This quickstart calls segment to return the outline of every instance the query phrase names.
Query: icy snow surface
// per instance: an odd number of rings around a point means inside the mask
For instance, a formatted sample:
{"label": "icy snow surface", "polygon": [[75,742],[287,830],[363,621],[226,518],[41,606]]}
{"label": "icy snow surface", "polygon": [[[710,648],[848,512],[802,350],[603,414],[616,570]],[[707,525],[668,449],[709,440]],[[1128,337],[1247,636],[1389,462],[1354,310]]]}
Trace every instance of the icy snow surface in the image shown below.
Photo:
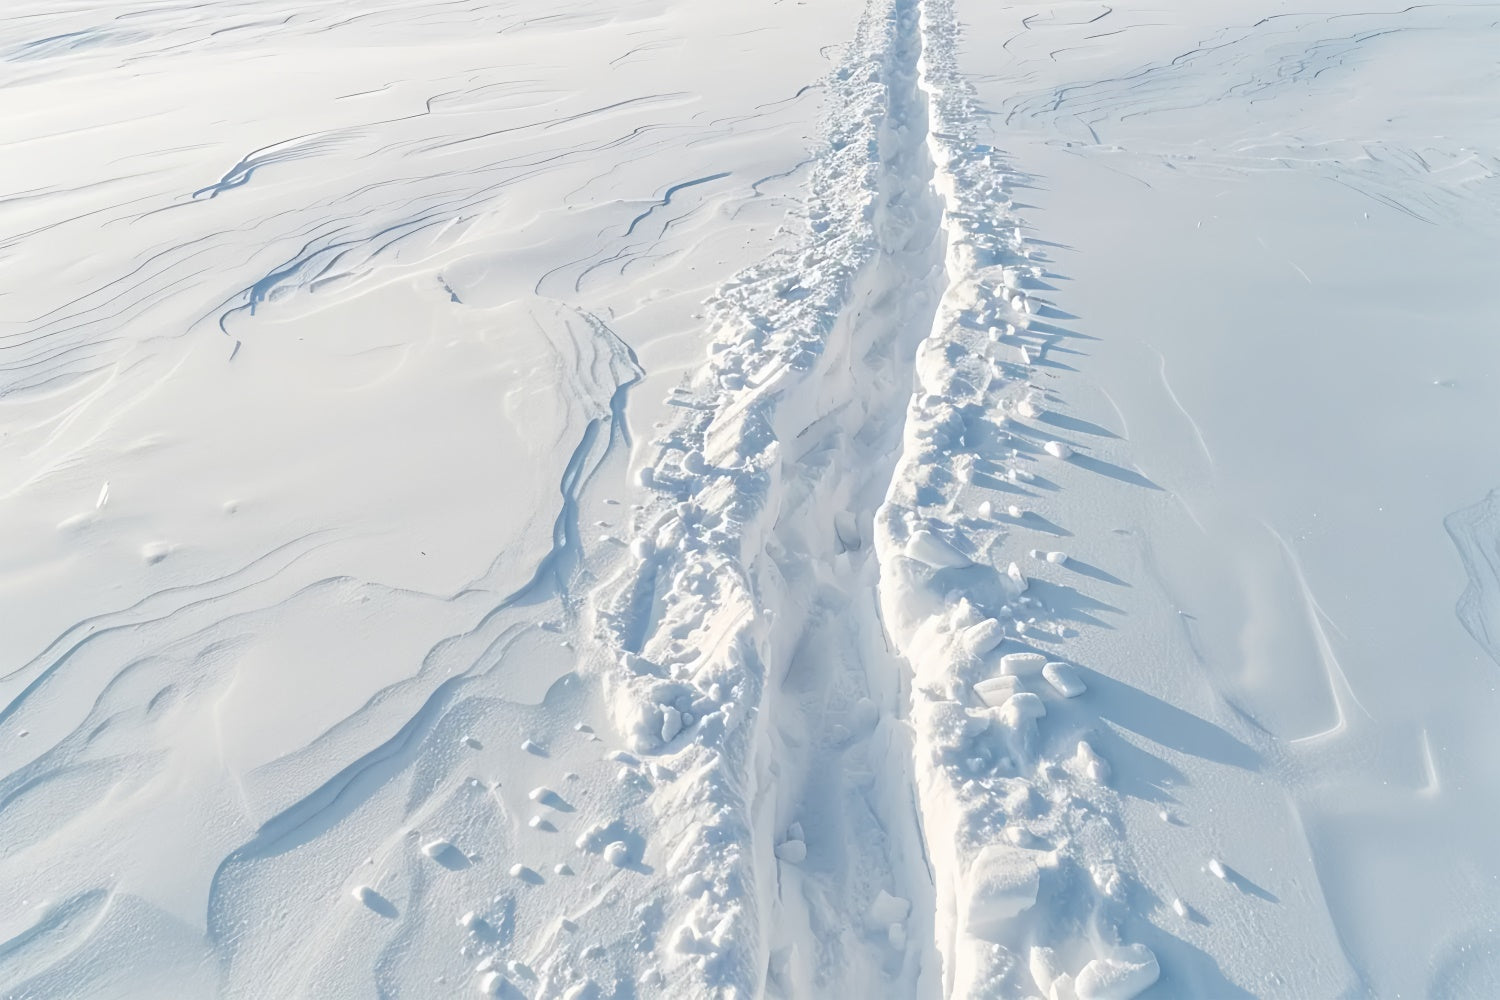
{"label": "icy snow surface", "polygon": [[1500,481],[1496,253],[1500,240],[1500,7],[1443,5],[930,0],[512,2],[20,0],[0,23],[0,897],[0,996],[17,997],[1001,998],[1498,996]]}

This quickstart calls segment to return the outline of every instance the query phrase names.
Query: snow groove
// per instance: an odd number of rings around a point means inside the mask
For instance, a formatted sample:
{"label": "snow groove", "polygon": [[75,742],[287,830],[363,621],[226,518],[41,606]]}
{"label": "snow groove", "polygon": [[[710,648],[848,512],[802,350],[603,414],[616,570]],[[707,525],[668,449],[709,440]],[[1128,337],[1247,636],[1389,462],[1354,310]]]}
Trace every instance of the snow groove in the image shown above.
{"label": "snow groove", "polygon": [[931,890],[911,794],[911,754],[899,665],[883,645],[871,546],[874,511],[889,489],[916,342],[929,328],[943,287],[941,210],[931,185],[926,103],[917,83],[921,36],[912,0],[873,0],[843,61],[830,77],[825,148],[814,163],[805,242],[740,275],[711,304],[717,338],[680,421],[661,437],[642,481],[660,497],[638,515],[628,564],[596,594],[596,630],[611,665],[604,677],[618,724],[635,752],[671,761],[650,802],[676,849],[665,866],[680,896],[663,917],[672,951],[661,974],[719,996],[819,996],[935,993],[937,962],[931,946]]}
{"label": "snow groove", "polygon": [[[1049,437],[1035,421],[1062,398],[1040,386],[1047,354],[1068,332],[1044,320],[1045,258],[1025,238],[1006,191],[1011,182],[998,152],[977,142],[977,118],[955,63],[958,28],[952,0],[923,0],[921,82],[934,116],[928,139],[944,210],[949,285],[915,362],[919,383],[908,407],[903,446],[887,501],[877,514],[874,542],[880,565],[880,601],[894,644],[911,668],[917,792],[936,884],[936,939],[943,958],[943,994],[958,999],[1041,993],[1055,1000],[1133,997],[1156,982],[1158,963],[1147,947],[1122,942],[1118,930],[1131,880],[1108,767],[1083,737],[1095,720],[1063,705],[1086,687],[1064,654],[1077,608],[1055,607],[1071,590],[1051,584],[1035,589],[1019,564],[1021,538],[1060,532],[1026,508],[1055,486],[1042,474],[1050,464],[1073,461],[1073,445]],[[1066,553],[1033,551],[1048,568],[1066,565]],[[1009,494],[1005,511],[975,495]]]}

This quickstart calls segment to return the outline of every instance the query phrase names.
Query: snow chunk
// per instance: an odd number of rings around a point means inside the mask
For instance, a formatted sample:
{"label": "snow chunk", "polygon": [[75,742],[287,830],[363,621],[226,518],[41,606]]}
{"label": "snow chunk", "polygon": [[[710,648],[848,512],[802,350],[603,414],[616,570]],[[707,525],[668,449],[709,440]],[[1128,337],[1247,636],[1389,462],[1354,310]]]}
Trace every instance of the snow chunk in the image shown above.
{"label": "snow chunk", "polygon": [[489,996],[498,996],[504,984],[504,977],[497,971],[489,971],[479,981],[479,990],[482,995]]}
{"label": "snow chunk", "polygon": [[1031,676],[1044,671],[1047,662],[1046,657],[1037,653],[1023,652],[1005,654],[1000,660],[1000,671],[1002,675],[1019,676]]}
{"label": "snow chunk", "polygon": [[681,733],[684,726],[684,720],[681,711],[672,705],[664,705],[662,709],[662,715],[661,738],[664,743],[668,743]]}
{"label": "snow chunk", "polygon": [[456,849],[450,841],[442,838],[438,838],[424,845],[421,850],[426,856],[435,860],[440,859]]}
{"label": "snow chunk", "polygon": [[356,886],[351,890],[351,894],[355,900],[368,907],[375,908],[382,898],[378,892],[368,885],[362,884]]}
{"label": "snow chunk", "polygon": [[1050,992],[1054,983],[1065,973],[1053,949],[1048,947],[1032,946],[1029,953],[1028,969],[1039,990],[1044,994]]}
{"label": "snow chunk", "polygon": [[795,864],[799,864],[807,858],[807,848],[805,842],[799,839],[789,839],[776,846],[775,853],[780,860]]}
{"label": "snow chunk", "polygon": [[1072,448],[1063,442],[1053,440],[1045,443],[1044,448],[1047,454],[1059,459],[1067,459],[1071,457],[1073,453]]}
{"label": "snow chunk", "polygon": [[893,895],[882,889],[877,894],[866,915],[866,926],[872,931],[884,930],[895,924],[904,924],[911,910],[911,903],[904,898]]}
{"label": "snow chunk", "polygon": [[1189,911],[1187,904],[1180,898],[1173,898],[1171,905],[1173,910],[1180,918],[1187,918]]}
{"label": "snow chunk", "polygon": [[977,683],[973,686],[973,691],[983,704],[995,708],[1001,707],[1017,690],[1017,678],[1012,675],[1004,675],[999,677],[988,678]]}
{"label": "snow chunk", "polygon": [[1156,983],[1160,971],[1156,957],[1145,945],[1134,944],[1113,949],[1108,956],[1094,959],[1085,966],[1075,980],[1074,989],[1079,1000],[1131,1000]]}
{"label": "snow chunk", "polygon": [[854,551],[861,549],[862,542],[856,517],[851,511],[839,511],[834,514],[834,524],[836,536],[845,550]]}
{"label": "snow chunk", "polygon": [[1046,562],[1056,565],[1061,565],[1067,563],[1068,557],[1065,552],[1057,551],[1050,551],[1045,554]]}
{"label": "snow chunk", "polygon": [[1043,410],[1029,398],[1024,398],[1017,403],[1016,410],[1021,416],[1029,418],[1036,418],[1042,415]]}
{"label": "snow chunk", "polygon": [[624,867],[632,862],[632,853],[628,844],[617,840],[606,845],[602,852],[605,860],[617,867]]}
{"label": "snow chunk", "polygon": [[1039,875],[1034,852],[1002,844],[990,844],[981,850],[969,870],[967,885],[969,891],[964,918],[965,928],[970,935],[996,943],[1005,943],[1010,922],[1036,904],[1039,887]]}
{"label": "snow chunk", "polygon": [[1005,640],[1004,625],[993,617],[979,622],[964,629],[960,637],[963,645],[973,656],[981,656],[993,650]]}
{"label": "snow chunk", "polygon": [[1077,697],[1086,691],[1086,684],[1080,679],[1073,665],[1063,662],[1047,662],[1042,669],[1042,674],[1046,681],[1062,696],[1068,698]]}
{"label": "snow chunk", "polygon": [[1220,859],[1214,857],[1209,859],[1207,866],[1210,873],[1217,878],[1223,880],[1227,880],[1227,872],[1225,867]]}
{"label": "snow chunk", "polygon": [[971,561],[948,542],[927,529],[919,529],[910,536],[905,547],[905,553],[908,557],[927,564],[935,568],[961,568],[970,565]]}
{"label": "snow chunk", "polygon": [[1011,729],[1020,730],[1028,723],[1044,717],[1046,713],[1045,705],[1037,695],[1029,692],[1022,692],[1011,696],[1002,706],[1000,712],[1001,721]]}
{"label": "snow chunk", "polygon": [[1086,741],[1080,741],[1077,746],[1074,758],[1075,766],[1092,780],[1101,784],[1107,781],[1110,773],[1108,765],[1093,749]]}

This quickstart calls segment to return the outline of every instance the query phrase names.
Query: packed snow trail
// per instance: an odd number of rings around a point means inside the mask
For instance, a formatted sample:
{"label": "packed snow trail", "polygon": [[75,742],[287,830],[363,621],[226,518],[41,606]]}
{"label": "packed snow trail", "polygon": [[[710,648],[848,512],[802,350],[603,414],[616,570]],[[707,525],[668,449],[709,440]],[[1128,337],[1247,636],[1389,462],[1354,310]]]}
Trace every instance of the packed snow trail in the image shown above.
{"label": "packed snow trail", "polygon": [[915,4],[874,2],[830,85],[827,150],[812,171],[807,243],[768,261],[725,288],[713,306],[717,334],[708,369],[689,387],[690,415],[658,440],[644,479],[663,499],[641,514],[630,566],[602,592],[601,633],[618,663],[606,679],[634,751],[667,757],[679,778],[653,793],[654,807],[678,844],[669,866],[683,897],[670,917],[677,975],[696,970],[704,987],[730,995],[849,996],[896,990],[908,996],[935,989],[928,880],[911,797],[909,747],[898,663],[886,650],[873,597],[876,568],[871,546],[873,514],[888,485],[916,339],[929,324],[940,290],[942,244],[926,143],[926,105],[918,86],[920,38]]}

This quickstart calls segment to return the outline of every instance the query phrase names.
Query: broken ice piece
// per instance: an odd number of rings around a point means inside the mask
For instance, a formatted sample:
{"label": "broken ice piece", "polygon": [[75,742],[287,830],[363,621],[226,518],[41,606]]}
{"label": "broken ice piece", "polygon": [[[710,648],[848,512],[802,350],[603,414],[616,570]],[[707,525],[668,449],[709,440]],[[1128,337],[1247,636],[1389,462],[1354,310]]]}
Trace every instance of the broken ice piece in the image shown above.
{"label": "broken ice piece", "polygon": [[1073,453],[1071,447],[1065,443],[1053,440],[1045,443],[1044,448],[1047,454],[1059,459],[1068,459]]}
{"label": "broken ice piece", "polygon": [[780,860],[794,864],[798,864],[806,860],[807,854],[807,848],[805,842],[799,839],[791,839],[783,842],[775,847],[775,854]]}
{"label": "broken ice piece", "polygon": [[1044,678],[1062,697],[1071,698],[1081,695],[1086,689],[1086,685],[1079,677],[1075,669],[1071,664],[1055,661],[1046,663],[1041,670]]}
{"label": "broken ice piece", "polygon": [[981,702],[990,707],[999,708],[1017,691],[1017,679],[1013,674],[981,680],[973,686],[974,692]]}
{"label": "broken ice piece", "polygon": [[1031,676],[1043,671],[1048,660],[1042,654],[1031,652],[1017,652],[1003,655],[1000,659],[999,666],[1001,675],[1020,676]]}

